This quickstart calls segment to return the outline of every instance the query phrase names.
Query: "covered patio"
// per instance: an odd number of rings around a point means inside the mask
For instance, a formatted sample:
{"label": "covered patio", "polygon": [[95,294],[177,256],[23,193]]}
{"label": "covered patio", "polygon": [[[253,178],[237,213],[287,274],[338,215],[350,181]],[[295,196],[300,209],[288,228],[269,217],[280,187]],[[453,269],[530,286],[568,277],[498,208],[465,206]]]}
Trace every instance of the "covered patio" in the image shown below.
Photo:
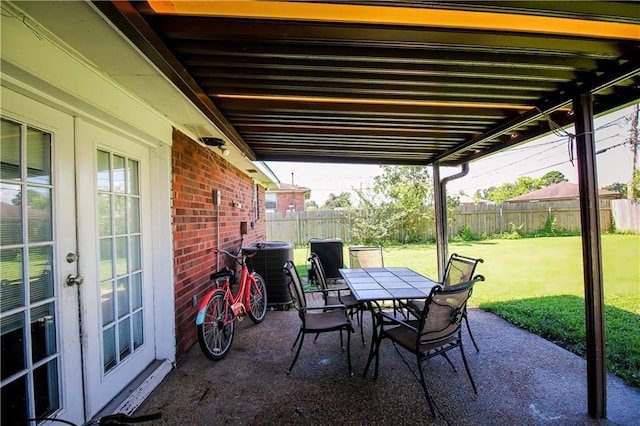
{"label": "covered patio", "polygon": [[[147,86],[146,76],[123,73],[120,64],[109,64],[108,52],[94,54],[115,79],[172,117],[181,117],[180,124],[210,146],[230,148],[230,157],[259,161],[355,162],[433,166],[439,263],[441,275],[447,258],[446,182],[465,175],[472,161],[554,132],[567,138],[569,146],[575,141],[580,187],[587,343],[586,393],[575,398],[594,419],[607,417],[607,385],[597,180],[593,118],[635,103],[640,97],[640,26],[635,2],[395,2],[331,1],[175,2],[150,0],[146,2],[113,1],[92,3],[207,118],[204,123],[184,115],[182,104],[162,101],[159,95],[139,89]],[[441,177],[441,166],[461,167],[455,176]],[[212,123],[218,132],[202,134]],[[561,129],[575,124],[573,135]]]}
{"label": "covered patio", "polygon": [[[300,324],[296,311],[269,311],[264,322],[258,325],[246,320],[237,326],[232,350],[223,361],[210,362],[195,345],[133,415],[162,413],[161,425],[200,424],[261,425],[388,424],[547,425],[635,425],[640,417],[640,390],[627,385],[615,375],[607,377],[609,401],[607,419],[592,419],[584,410],[587,388],[585,380],[586,364],[583,359],[544,339],[511,325],[495,315],[473,308],[468,314],[481,351],[476,353],[465,329],[465,351],[479,394],[474,394],[457,352],[451,353],[452,360],[458,371],[454,372],[442,357],[431,359],[424,366],[430,391],[437,405],[439,417],[432,419],[419,382],[416,378],[415,359],[400,349],[406,364],[389,341],[382,344],[379,377],[374,382],[371,372],[366,377],[362,376],[369,349],[361,344],[358,332],[352,335],[352,358],[354,377],[348,377],[346,353],[340,351],[338,336],[333,333],[321,335],[315,345],[310,337],[305,340],[298,362],[290,375],[285,373],[294,354],[290,349]],[[365,336],[370,336],[370,315],[365,315]]]}

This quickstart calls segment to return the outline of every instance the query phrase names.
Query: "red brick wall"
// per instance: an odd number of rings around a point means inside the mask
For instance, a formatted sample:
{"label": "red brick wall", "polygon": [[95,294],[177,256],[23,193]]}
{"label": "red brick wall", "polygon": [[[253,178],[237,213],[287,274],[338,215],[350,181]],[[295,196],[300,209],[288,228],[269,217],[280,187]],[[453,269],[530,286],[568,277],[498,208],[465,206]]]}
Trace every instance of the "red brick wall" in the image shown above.
{"label": "red brick wall", "polygon": [[[173,237],[176,329],[176,356],[178,360],[197,340],[195,321],[197,307],[192,304],[193,295],[197,297],[197,304],[210,288],[209,275],[217,269],[215,252],[218,232],[221,249],[236,252],[240,246],[240,221],[247,221],[249,233],[245,236],[244,245],[266,239],[264,188],[259,187],[259,217],[254,219],[254,206],[253,201],[254,187],[253,180],[222,158],[178,131],[174,129],[172,152],[172,220]],[[221,190],[221,202],[218,221],[212,193],[214,189]],[[219,254],[221,265],[229,259],[225,254]],[[240,203],[241,207],[234,206],[233,203]]]}
{"label": "red brick wall", "polygon": [[280,213],[284,217],[289,209],[289,205],[294,204],[296,212],[303,211],[305,210],[304,205],[305,200],[304,193],[299,192],[295,193],[286,193],[278,192],[276,196],[276,211]]}

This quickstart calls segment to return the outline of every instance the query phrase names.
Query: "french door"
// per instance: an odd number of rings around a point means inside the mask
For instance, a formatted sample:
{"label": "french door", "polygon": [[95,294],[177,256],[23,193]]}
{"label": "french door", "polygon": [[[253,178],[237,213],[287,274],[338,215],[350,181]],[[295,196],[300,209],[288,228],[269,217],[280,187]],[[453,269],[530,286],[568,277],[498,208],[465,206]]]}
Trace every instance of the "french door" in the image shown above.
{"label": "french door", "polygon": [[73,118],[3,88],[2,97],[0,152],[0,267],[1,401],[1,425],[27,424],[29,420],[54,416],[79,424],[84,420],[82,365],[80,342],[77,287],[66,285],[66,278],[78,275],[76,239],[75,180],[73,171],[74,129]]}
{"label": "french door", "polygon": [[153,289],[151,275],[149,149],[122,136],[68,115],[3,87],[2,98],[0,152],[0,293],[1,375],[1,425],[36,423],[32,420],[55,416],[79,425],[91,419],[155,359],[153,308]]}
{"label": "french door", "polygon": [[155,346],[153,328],[153,292],[151,276],[150,213],[149,150],[144,146],[78,119],[76,123],[76,165],[78,200],[78,231],[81,237],[78,243],[81,260],[83,282],[80,286],[84,362],[89,368],[85,369],[87,417],[92,417],[155,359]]}

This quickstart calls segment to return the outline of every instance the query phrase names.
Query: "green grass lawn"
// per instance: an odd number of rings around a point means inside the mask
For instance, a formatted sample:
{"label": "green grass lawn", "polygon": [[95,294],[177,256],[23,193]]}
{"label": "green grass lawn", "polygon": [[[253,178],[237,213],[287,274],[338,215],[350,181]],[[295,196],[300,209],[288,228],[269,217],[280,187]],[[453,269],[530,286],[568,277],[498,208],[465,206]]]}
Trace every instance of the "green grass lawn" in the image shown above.
{"label": "green grass lawn", "polygon": [[[511,322],[546,338],[584,357],[585,340],[584,288],[582,264],[582,246],[580,237],[551,237],[508,240],[494,240],[466,243],[450,243],[449,252],[485,259],[476,271],[487,279],[475,287],[470,305],[495,313]],[[640,387],[640,235],[607,235],[602,236],[602,259],[605,307],[605,327],[607,350],[608,368],[634,386]],[[432,244],[384,247],[384,261],[386,266],[406,266],[430,277],[437,278],[436,247]],[[306,275],[305,262],[310,250],[306,247],[296,249],[294,260],[302,275]],[[349,259],[345,248],[345,263]]]}

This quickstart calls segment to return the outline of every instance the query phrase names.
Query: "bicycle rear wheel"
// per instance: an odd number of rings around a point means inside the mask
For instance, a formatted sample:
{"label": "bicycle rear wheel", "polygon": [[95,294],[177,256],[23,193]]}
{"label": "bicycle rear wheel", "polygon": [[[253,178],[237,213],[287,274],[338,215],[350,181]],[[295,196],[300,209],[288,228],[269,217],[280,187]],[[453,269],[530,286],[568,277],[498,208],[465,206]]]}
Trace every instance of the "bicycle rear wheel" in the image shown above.
{"label": "bicycle rear wheel", "polygon": [[250,286],[250,309],[248,313],[249,318],[255,323],[259,323],[263,321],[266,315],[267,307],[267,295],[265,281],[259,274],[253,273],[254,282]]}
{"label": "bicycle rear wheel", "polygon": [[220,290],[212,293],[206,305],[205,317],[203,323],[198,325],[198,339],[202,352],[210,359],[215,360],[219,360],[225,357],[230,349],[234,334],[234,317],[232,309],[229,303],[227,303],[225,291]]}

